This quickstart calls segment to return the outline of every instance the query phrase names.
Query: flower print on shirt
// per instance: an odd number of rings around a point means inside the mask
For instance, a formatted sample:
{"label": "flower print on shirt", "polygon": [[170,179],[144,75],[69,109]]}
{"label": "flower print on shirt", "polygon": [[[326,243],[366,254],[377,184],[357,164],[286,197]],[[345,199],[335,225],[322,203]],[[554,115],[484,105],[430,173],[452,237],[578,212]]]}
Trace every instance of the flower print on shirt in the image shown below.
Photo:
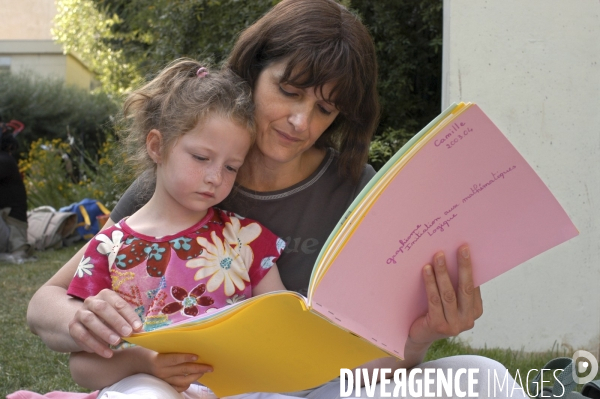
{"label": "flower print on shirt", "polygon": [[215,301],[209,296],[203,296],[206,290],[206,284],[198,284],[189,294],[184,288],[176,286],[171,287],[171,295],[177,301],[167,304],[162,310],[162,314],[171,314],[180,311],[182,315],[193,317],[199,314],[198,306],[206,307],[212,305]]}
{"label": "flower print on shirt", "polygon": [[244,290],[246,285],[245,282],[250,282],[247,266],[244,261],[250,255],[251,251],[243,251],[245,256],[237,253],[232,249],[230,245],[226,245],[213,230],[211,234],[212,243],[204,237],[197,237],[198,243],[206,249],[198,258],[190,260],[185,264],[189,268],[199,268],[194,277],[196,281],[211,276],[207,284],[207,288],[209,292],[215,292],[222,284],[224,287],[224,292],[226,296],[231,296],[235,293],[235,289]]}
{"label": "flower print on shirt", "polygon": [[85,274],[86,275],[91,276],[92,274],[92,268],[93,270],[95,264],[91,263],[91,257],[84,257],[80,262],[77,267],[76,274],[79,278],[83,278]]}
{"label": "flower print on shirt", "polygon": [[275,263],[275,257],[266,257],[262,259],[261,264],[261,268],[266,269],[270,269]]}
{"label": "flower print on shirt", "polygon": [[245,295],[237,295],[237,294],[232,297],[227,299],[226,302],[229,305],[231,305],[242,301],[246,299]]}
{"label": "flower print on shirt", "polygon": [[114,262],[118,252],[122,244],[123,232],[118,229],[113,230],[110,238],[104,234],[97,234],[94,238],[102,243],[97,246],[97,250],[100,254],[108,256],[108,260],[109,268],[112,268]]}
{"label": "flower print on shirt", "polygon": [[281,254],[283,250],[284,250],[286,246],[286,242],[282,239],[278,237],[276,241],[276,248],[279,254]]}
{"label": "flower print on shirt", "polygon": [[240,254],[249,251],[251,254],[245,254],[244,258],[249,258],[251,262],[246,264],[251,265],[253,258],[253,252],[249,245],[251,243],[261,234],[262,230],[258,223],[251,223],[242,227],[240,221],[237,217],[232,217],[229,222],[225,223],[225,227],[223,231],[223,235],[226,241],[231,245],[234,251]]}

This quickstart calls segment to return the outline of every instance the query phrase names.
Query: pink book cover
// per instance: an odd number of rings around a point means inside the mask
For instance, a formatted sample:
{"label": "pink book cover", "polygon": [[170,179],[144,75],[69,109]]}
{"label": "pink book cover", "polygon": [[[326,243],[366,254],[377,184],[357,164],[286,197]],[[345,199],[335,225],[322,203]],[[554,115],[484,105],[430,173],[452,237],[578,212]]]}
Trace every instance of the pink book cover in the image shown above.
{"label": "pink book cover", "polygon": [[390,354],[403,358],[405,344],[411,323],[428,309],[421,271],[437,251],[445,251],[448,267],[456,285],[456,249],[466,242],[470,246],[476,286],[480,285],[543,252],[577,235],[578,231],[548,188],[507,139],[478,106],[472,105],[440,131],[408,162],[371,208],[323,277],[312,298],[314,310],[343,327],[368,340]]}

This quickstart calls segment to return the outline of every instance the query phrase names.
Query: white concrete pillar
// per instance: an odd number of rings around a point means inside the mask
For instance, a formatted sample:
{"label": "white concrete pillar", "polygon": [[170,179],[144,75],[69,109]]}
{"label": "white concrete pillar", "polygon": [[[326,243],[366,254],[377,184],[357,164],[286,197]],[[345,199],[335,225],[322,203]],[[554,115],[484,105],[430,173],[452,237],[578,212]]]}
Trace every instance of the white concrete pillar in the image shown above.
{"label": "white concrete pillar", "polygon": [[443,108],[453,102],[468,101],[477,103],[500,128],[551,189],[580,231],[580,236],[539,256],[483,286],[484,314],[472,331],[462,334],[462,338],[476,347],[507,347],[529,351],[547,351],[555,345],[568,351],[585,349],[599,356],[600,336],[600,2],[596,0],[562,1],[558,0],[444,0],[444,31]]}

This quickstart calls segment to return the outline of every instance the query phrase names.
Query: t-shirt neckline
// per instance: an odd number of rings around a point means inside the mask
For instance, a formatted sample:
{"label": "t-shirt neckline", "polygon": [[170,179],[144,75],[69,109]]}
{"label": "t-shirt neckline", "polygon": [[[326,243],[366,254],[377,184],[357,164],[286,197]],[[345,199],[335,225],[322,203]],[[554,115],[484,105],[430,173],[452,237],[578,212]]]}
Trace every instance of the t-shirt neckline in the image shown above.
{"label": "t-shirt neckline", "polygon": [[160,237],[156,237],[143,234],[138,232],[130,227],[126,222],[129,217],[122,219],[118,224],[123,231],[133,235],[137,238],[152,242],[166,242],[192,233],[196,231],[202,227],[213,217],[214,213],[213,207],[210,207],[207,211],[206,215],[198,222],[182,231],[169,235]]}
{"label": "t-shirt neckline", "polygon": [[269,200],[278,199],[292,195],[311,186],[321,178],[331,164],[335,155],[335,151],[329,147],[327,149],[327,153],[319,165],[313,173],[305,179],[289,187],[279,190],[262,192],[249,189],[240,185],[235,185],[236,194],[240,194],[254,199]]}

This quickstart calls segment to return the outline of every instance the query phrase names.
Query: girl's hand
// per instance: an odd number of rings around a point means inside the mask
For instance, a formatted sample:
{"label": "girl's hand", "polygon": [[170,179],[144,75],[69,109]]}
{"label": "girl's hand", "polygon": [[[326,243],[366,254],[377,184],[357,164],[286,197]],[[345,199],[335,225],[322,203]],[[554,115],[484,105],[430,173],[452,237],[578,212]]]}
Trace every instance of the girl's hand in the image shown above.
{"label": "girl's hand", "polygon": [[109,359],[113,353],[108,346],[119,344],[121,336],[129,336],[132,332],[140,330],[142,326],[140,319],[132,307],[115,292],[109,289],[104,289],[94,296],[86,298],[82,305],[76,312],[73,318],[69,323],[69,333],[78,346],[87,352],[94,353]]}
{"label": "girl's hand", "polygon": [[423,275],[428,301],[428,312],[413,323],[410,330],[407,345],[422,346],[427,346],[436,340],[453,336],[472,328],[475,321],[483,314],[482,300],[479,287],[474,288],[471,260],[468,245],[463,245],[457,250],[458,272],[458,291],[454,289],[448,273],[444,254],[440,252],[434,255],[433,265],[426,265],[423,269]]}
{"label": "girl's hand", "polygon": [[146,364],[147,367],[145,373],[152,375],[163,380],[168,383],[179,392],[187,390],[191,384],[203,376],[206,372],[212,372],[212,367],[206,365],[194,363],[199,358],[195,355],[191,354],[160,354],[148,351],[150,355]]}

